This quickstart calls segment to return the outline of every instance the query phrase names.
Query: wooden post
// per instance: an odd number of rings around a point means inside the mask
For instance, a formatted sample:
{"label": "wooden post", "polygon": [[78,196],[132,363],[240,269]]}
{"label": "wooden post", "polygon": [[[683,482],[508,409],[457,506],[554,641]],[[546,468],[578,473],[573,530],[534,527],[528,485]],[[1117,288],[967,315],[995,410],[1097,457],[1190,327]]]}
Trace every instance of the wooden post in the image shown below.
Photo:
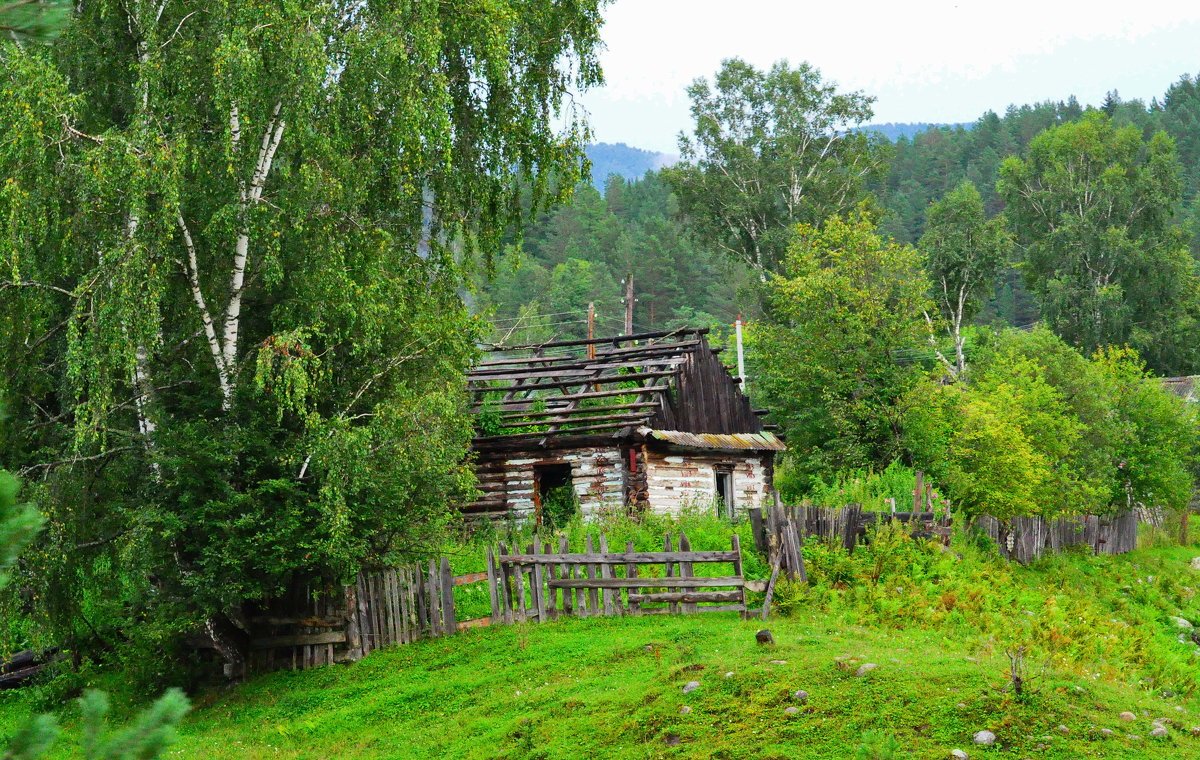
{"label": "wooden post", "polygon": [[795,524],[793,523],[790,529],[791,534],[790,539],[793,545],[797,562],[797,573],[800,581],[807,584],[807,579],[806,568],[803,554],[804,534],[802,531],[797,531]]}
{"label": "wooden post", "polygon": [[625,322],[624,327],[626,335],[633,335],[633,315],[634,293],[634,285],[633,274],[631,271],[627,276],[625,284],[626,285],[624,302],[625,308]]}
{"label": "wooden post", "polygon": [[457,624],[453,593],[453,578],[448,557],[441,557],[441,584],[442,612],[445,634],[450,635],[457,632]]}
{"label": "wooden post", "polygon": [[[589,302],[587,316],[587,337],[589,341],[594,340],[595,314],[594,302]],[[587,345],[587,359],[594,360],[596,356],[596,351],[594,342]]]}
{"label": "wooden post", "polygon": [[763,607],[760,616],[762,620],[766,620],[768,616],[774,589],[780,570],[780,562],[782,557],[782,553],[778,553],[773,563],[771,572],[767,586]]}
{"label": "wooden post", "polygon": [[488,581],[490,607],[491,611],[491,619],[494,623],[498,623],[502,622],[502,612],[499,603],[499,598],[497,582],[497,574],[495,564],[495,553],[493,547],[488,546],[486,560],[487,564],[486,569]]}
{"label": "wooden post", "polygon": [[[735,534],[731,536],[731,546],[732,550],[736,555],[733,565],[733,574],[741,578],[743,574],[743,565],[741,557],[740,542],[739,535]],[[745,588],[743,584],[739,589],[741,601],[741,617],[745,620],[747,614]]]}
{"label": "wooden post", "polygon": [[[630,578],[634,578],[638,577],[638,573],[637,564],[630,562],[626,564],[626,577]],[[641,615],[640,603],[631,601],[629,603],[629,612],[633,615]],[[626,553],[633,553],[635,549],[634,541],[627,541],[626,548]],[[632,587],[628,590],[628,594],[633,595],[639,593],[639,588]]]}
{"label": "wooden post", "polygon": [[[680,561],[680,578],[693,578],[693,569],[691,561]],[[684,533],[680,531],[679,538],[679,543],[680,551],[685,552],[691,551],[690,542]],[[693,602],[684,602],[682,609],[685,614],[697,612],[697,605]]]}
{"label": "wooden post", "polygon": [[749,509],[749,513],[751,522],[751,528],[756,551],[763,553],[767,553],[768,547],[764,533],[764,521],[761,507]]}
{"label": "wooden post", "polygon": [[[590,616],[599,614],[599,609],[598,592],[594,587],[587,590],[587,614]],[[590,554],[594,554],[594,546],[592,537],[590,534],[585,537],[585,543],[586,553]],[[594,579],[596,576],[596,565],[589,562],[586,566],[586,574],[588,579]]]}
{"label": "wooden post", "polygon": [[[674,569],[672,561],[668,560],[665,564],[665,577],[670,578],[674,577]],[[664,551],[669,552],[673,551],[671,534],[669,533],[665,535],[664,547]],[[671,601],[668,608],[671,614],[675,614],[679,612],[678,602]],[[674,593],[683,590],[676,587],[669,587],[668,591]]]}
{"label": "wooden post", "polygon": [[442,628],[443,612],[440,601],[440,594],[438,593],[439,569],[435,560],[430,560],[428,569],[427,588],[427,594],[429,599],[430,619],[430,637],[436,637],[441,635]]}
{"label": "wooden post", "polygon": [[[572,614],[573,608],[572,590],[568,588],[564,588],[562,593],[563,605],[563,614],[568,616]],[[563,579],[574,578],[573,565],[563,564],[560,567],[560,575]],[[569,553],[569,544],[568,539],[565,535],[559,537],[558,548],[559,554],[565,554]]]}
{"label": "wooden post", "polygon": [[[604,616],[613,616],[617,613],[614,607],[614,594],[616,594],[619,608],[619,590],[605,589],[602,592],[604,611]],[[607,563],[600,564],[600,578],[609,579],[613,578],[613,566]],[[602,532],[599,537],[599,547],[602,554],[608,553],[608,547],[606,534]]]}
{"label": "wooden post", "polygon": [[[514,599],[514,591],[512,583],[511,563],[500,562],[498,567],[500,574],[501,587],[500,592],[500,601],[503,607],[503,621],[507,624],[514,623],[513,605]],[[508,555],[506,543],[502,542],[499,545],[499,551],[501,555]]]}
{"label": "wooden post", "polygon": [[[547,583],[546,593],[548,598],[546,602],[546,611],[550,619],[556,619],[558,615],[558,611],[556,607],[556,598],[558,594],[557,588],[552,587]],[[549,564],[546,568],[548,572],[550,581],[557,580],[558,576],[558,565],[554,564]],[[543,554],[552,554],[552,545],[548,542],[543,543]]]}
{"label": "wooden post", "polygon": [[[536,561],[532,567],[531,587],[534,589],[533,593],[539,624],[547,621],[547,607],[545,597],[544,579],[545,569],[543,564]],[[535,536],[531,554],[537,555],[540,550],[539,539]]]}
{"label": "wooden post", "polygon": [[915,514],[921,511],[921,504],[923,500],[925,487],[924,486],[924,474],[922,470],[915,473],[915,485],[913,495],[913,511],[915,519]]}

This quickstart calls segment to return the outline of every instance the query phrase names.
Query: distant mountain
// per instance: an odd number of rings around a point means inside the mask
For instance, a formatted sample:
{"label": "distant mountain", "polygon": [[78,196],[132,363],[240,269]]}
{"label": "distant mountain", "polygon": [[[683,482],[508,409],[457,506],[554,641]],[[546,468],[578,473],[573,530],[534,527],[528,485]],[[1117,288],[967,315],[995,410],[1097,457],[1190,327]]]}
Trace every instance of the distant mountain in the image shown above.
{"label": "distant mountain", "polygon": [[655,170],[674,163],[678,160],[678,156],[636,148],[622,143],[599,143],[587,146],[584,151],[592,164],[592,184],[602,192],[605,181],[610,174],[616,174],[627,179],[635,180],[640,178],[648,171]]}
{"label": "distant mountain", "polygon": [[881,124],[871,124],[861,127],[859,131],[872,131],[878,133],[893,143],[902,137],[911,139],[915,135],[933,128],[946,127],[962,127],[968,129],[972,127],[973,123],[893,123],[889,122]]}

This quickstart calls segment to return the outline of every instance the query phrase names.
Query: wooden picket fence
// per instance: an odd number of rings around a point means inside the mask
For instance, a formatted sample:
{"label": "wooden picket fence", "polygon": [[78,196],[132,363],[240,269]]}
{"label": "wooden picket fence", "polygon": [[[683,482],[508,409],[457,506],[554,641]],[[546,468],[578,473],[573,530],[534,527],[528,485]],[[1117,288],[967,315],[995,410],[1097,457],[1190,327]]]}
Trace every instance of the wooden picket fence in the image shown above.
{"label": "wooden picket fence", "polygon": [[[582,617],[690,613],[706,611],[727,611],[746,612],[745,591],[739,537],[732,535],[730,551],[692,551],[686,534],[678,534],[678,550],[673,550],[672,535],[666,535],[663,552],[637,552],[629,541],[624,552],[610,552],[606,536],[601,532],[596,546],[591,535],[586,536],[584,553],[568,553],[567,537],[559,537],[556,553],[549,542],[534,542],[526,545],[524,553],[511,553],[505,543],[488,552],[488,578],[493,622],[513,623],[534,620],[541,622],[564,616]],[[731,564],[732,576],[696,576],[694,566],[707,563]],[[663,566],[662,576],[642,572],[647,566]]]}
{"label": "wooden picket fence", "polygon": [[1019,563],[1026,564],[1047,553],[1060,552],[1073,545],[1088,545],[1096,554],[1121,554],[1136,550],[1139,519],[1138,511],[1131,509],[1113,516],[1071,516],[1050,520],[1040,517],[1016,517],[1004,522],[988,515],[981,515],[972,521],[972,526],[984,533],[995,542],[1003,555]]}
{"label": "wooden picket fence", "polygon": [[[351,662],[383,647],[453,634],[464,629],[488,625],[552,620],[562,616],[585,617],[731,611],[746,613],[745,588],[739,539],[732,535],[730,551],[692,551],[686,534],[665,537],[663,552],[637,552],[629,542],[623,552],[610,552],[605,534],[586,537],[584,553],[569,553],[565,537],[559,537],[555,554],[549,542],[534,541],[522,552],[510,551],[504,543],[487,551],[487,571],[454,576],[447,556],[424,563],[360,573],[353,585],[295,584],[289,594],[264,603],[246,619],[251,631],[250,670],[305,669],[338,662]],[[454,587],[487,583],[491,615],[480,618],[462,620],[455,608]],[[732,575],[714,576],[696,575],[696,565],[724,562],[732,567]]]}

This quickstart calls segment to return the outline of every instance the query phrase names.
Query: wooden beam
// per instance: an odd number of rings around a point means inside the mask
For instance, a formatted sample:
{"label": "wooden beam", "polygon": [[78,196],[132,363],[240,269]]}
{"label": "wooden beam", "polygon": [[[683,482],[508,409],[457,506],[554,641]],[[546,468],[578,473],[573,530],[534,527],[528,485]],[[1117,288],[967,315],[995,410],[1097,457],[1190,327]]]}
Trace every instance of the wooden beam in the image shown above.
{"label": "wooden beam", "polygon": [[344,643],[346,639],[344,631],[323,633],[268,637],[252,639],[251,647],[255,649],[264,649],[297,646]]}
{"label": "wooden beam", "polygon": [[530,344],[511,346],[498,346],[495,350],[531,350],[577,346],[598,345],[608,343],[616,344],[640,340],[658,339],[675,336],[697,335],[705,335],[711,330],[706,327],[700,328],[680,328],[672,330],[637,333],[598,338],[548,342],[539,344]]}
{"label": "wooden beam", "polygon": [[[738,553],[731,551],[705,550],[686,552],[620,552],[576,554],[520,554],[499,556],[497,561],[524,564],[542,563],[547,564],[661,564],[668,561],[674,562],[687,561],[704,563],[719,562],[732,563],[738,559]],[[647,581],[659,580],[651,578],[642,578]]]}
{"label": "wooden beam", "polygon": [[638,594],[632,593],[628,594],[629,603],[662,603],[677,602],[692,603],[715,602],[741,602],[742,593],[739,589],[732,591],[707,591],[652,593]]}
{"label": "wooden beam", "polygon": [[553,588],[590,588],[605,589],[655,587],[696,588],[701,587],[727,586],[741,587],[745,584],[741,576],[727,576],[725,577],[679,577],[670,579],[641,577],[637,578],[606,578],[560,579],[548,582]]}

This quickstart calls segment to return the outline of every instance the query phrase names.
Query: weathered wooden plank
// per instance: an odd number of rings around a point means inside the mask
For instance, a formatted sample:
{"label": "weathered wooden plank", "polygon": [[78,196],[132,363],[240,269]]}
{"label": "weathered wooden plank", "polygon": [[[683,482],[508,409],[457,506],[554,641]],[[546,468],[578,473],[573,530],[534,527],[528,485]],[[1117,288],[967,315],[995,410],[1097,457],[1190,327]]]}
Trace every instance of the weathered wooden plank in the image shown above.
{"label": "weathered wooden plank", "polygon": [[[539,624],[548,621],[548,611],[545,597],[544,578],[545,574],[543,563],[533,563],[531,574],[531,585],[534,590],[534,595]],[[534,556],[539,554],[539,540],[535,535],[532,547]]]}
{"label": "weathered wooden plank", "polygon": [[491,615],[491,619],[498,621],[502,621],[502,613],[500,607],[500,598],[499,593],[495,559],[495,552],[492,546],[487,546],[486,561],[487,563],[486,576],[488,584]]}
{"label": "weathered wooden plank", "polygon": [[497,558],[501,562],[528,564],[595,564],[599,565],[658,564],[668,561],[686,561],[695,563],[734,562],[741,556],[732,551],[703,551],[647,552],[628,551],[624,552],[606,552],[575,554],[566,553],[552,554],[520,554],[502,555]]}
{"label": "weathered wooden plank", "polygon": [[[604,616],[613,616],[617,613],[614,608],[614,592],[609,588],[605,588],[602,592]],[[607,564],[599,564],[601,579],[605,579],[614,580],[614,575],[612,566]],[[601,532],[599,538],[599,546],[601,554],[607,554],[608,550],[607,537],[605,533]]]}
{"label": "weathered wooden plank", "polygon": [[[558,616],[558,610],[556,604],[556,599],[559,591],[555,588],[548,588],[545,603],[546,613],[550,619],[556,619]],[[546,570],[548,571],[550,580],[556,580],[558,577],[558,572],[559,564],[555,563],[547,566]],[[548,541],[543,544],[543,554],[551,554],[551,545]]]}
{"label": "weathered wooden plank", "polygon": [[[627,596],[630,614],[636,615],[640,615],[640,604],[634,600],[639,588],[632,586]],[[627,578],[638,578],[638,567],[637,563],[630,562],[625,565]],[[626,554],[634,553],[634,541],[627,541],[626,548]]]}
{"label": "weathered wooden plank", "polygon": [[434,638],[442,634],[442,613],[438,588],[439,572],[435,561],[431,559],[428,564],[425,586],[429,605],[429,635]]}
{"label": "weathered wooden plank", "polygon": [[[599,614],[599,597],[595,587],[588,586],[589,590],[587,593],[587,614],[591,616]],[[587,580],[591,581],[595,579],[597,566],[594,564],[585,564]],[[587,554],[594,554],[594,548],[592,536],[589,533],[585,538],[585,548]],[[582,586],[576,586],[577,589]]]}
{"label": "weathered wooden plank", "polygon": [[[736,555],[736,559],[733,564],[733,574],[740,577],[744,575],[743,570],[743,565],[740,547],[740,537],[736,534],[731,535],[731,546],[732,552]],[[739,598],[736,600],[744,606],[746,602],[745,593],[745,586],[737,590]]]}
{"label": "weathered wooden plank", "polygon": [[556,588],[614,589],[649,587],[663,588],[667,587],[676,588],[719,587],[725,586],[742,587],[745,582],[743,578],[734,576],[722,576],[718,577],[683,577],[667,579],[635,578],[596,578],[562,579],[552,582]]}
{"label": "weathered wooden plank", "polygon": [[[668,559],[664,561],[665,569],[664,574],[666,578],[670,578],[674,576],[674,563],[673,559]],[[664,553],[668,554],[672,554],[672,538],[670,533],[666,533],[664,541]],[[673,614],[678,613],[678,603],[672,602],[667,610]],[[670,590],[674,592],[682,591],[682,589],[673,586],[669,586]]]}
{"label": "weathered wooden plank", "polygon": [[453,576],[452,581],[454,587],[488,580],[489,574],[485,571]]}
{"label": "weathered wooden plank", "polygon": [[730,591],[707,591],[647,593],[629,593],[630,604],[677,602],[695,603],[712,602],[730,602],[741,603],[743,594],[741,589]]}
{"label": "weathered wooden plank", "polygon": [[462,631],[475,628],[490,626],[494,622],[492,617],[479,618],[457,621],[456,626],[456,631]]}
{"label": "weathered wooden plank", "polygon": [[255,624],[276,626],[285,625],[296,625],[308,627],[337,627],[346,623],[346,618],[339,616],[318,616],[314,615],[302,616],[271,616],[261,615],[248,618],[248,622]]}
{"label": "weathered wooden plank", "polygon": [[445,635],[453,634],[456,630],[456,615],[453,592],[454,585],[453,578],[448,557],[442,556],[441,561],[441,575],[440,579],[443,627]]}
{"label": "weathered wooden plank", "polygon": [[[573,612],[573,605],[572,592],[569,590],[564,590],[562,595],[563,601],[563,613],[570,616]],[[575,565],[560,564],[559,569],[560,578],[574,578]],[[558,543],[559,555],[566,554],[569,552],[569,541],[566,535],[560,535]]]}
{"label": "weathered wooden plank", "polygon": [[[515,591],[513,587],[513,566],[501,563],[499,566],[501,574],[502,585],[501,594],[501,601],[503,608],[503,616],[505,624],[512,624],[515,618],[514,613],[514,603]],[[502,554],[506,552],[506,546],[502,541],[499,545],[499,550]]]}
{"label": "weathered wooden plank", "polygon": [[251,649],[262,649],[286,647],[309,647],[320,644],[344,643],[346,639],[345,631],[334,631],[321,633],[284,636],[276,636],[251,639]]}
{"label": "weathered wooden plank", "polygon": [[[681,579],[688,579],[693,577],[693,565],[690,561],[682,560],[679,562]],[[679,547],[682,552],[691,552],[690,542],[685,534],[681,531],[679,535]],[[682,611],[685,615],[696,611],[696,607],[695,603],[689,602],[682,602]]]}

